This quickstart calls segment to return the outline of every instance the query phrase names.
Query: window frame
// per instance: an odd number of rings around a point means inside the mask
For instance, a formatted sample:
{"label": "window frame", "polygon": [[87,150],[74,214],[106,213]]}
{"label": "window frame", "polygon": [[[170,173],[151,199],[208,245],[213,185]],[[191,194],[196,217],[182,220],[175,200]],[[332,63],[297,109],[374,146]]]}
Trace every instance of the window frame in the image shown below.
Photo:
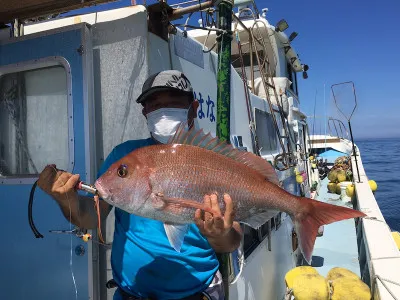
{"label": "window frame", "polygon": [[[256,133],[258,137],[260,136],[259,132],[257,130],[257,119],[258,121],[257,113],[262,114],[269,117],[271,122],[272,122],[273,132],[269,133],[272,139],[273,137],[275,144],[275,148],[264,152],[264,154],[262,150],[261,153],[261,157],[265,158],[266,157],[272,156],[279,152],[280,143],[279,142],[279,138],[276,132],[274,123],[272,119],[271,112],[266,111],[255,106],[254,111],[254,120]],[[258,138],[259,140],[259,146],[261,146],[260,143],[260,138]]]}
{"label": "window frame", "polygon": [[[68,134],[68,166],[66,171],[71,173],[74,167],[74,161],[75,157],[74,148],[74,130],[73,123],[74,119],[73,108],[72,81],[71,68],[69,63],[63,56],[50,56],[38,59],[29,60],[2,66],[0,64],[0,77],[9,74],[28,71],[32,71],[43,68],[49,67],[60,66],[64,68],[66,74],[67,84],[67,100]],[[17,174],[9,176],[0,177],[0,185],[33,184],[38,178],[40,174]],[[41,170],[37,171],[41,173]]]}

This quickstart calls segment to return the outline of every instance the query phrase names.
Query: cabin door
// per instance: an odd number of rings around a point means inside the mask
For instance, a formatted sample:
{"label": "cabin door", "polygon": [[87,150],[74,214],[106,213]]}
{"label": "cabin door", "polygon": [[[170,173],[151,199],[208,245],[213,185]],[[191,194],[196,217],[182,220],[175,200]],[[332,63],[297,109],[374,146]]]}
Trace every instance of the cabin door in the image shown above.
{"label": "cabin door", "polygon": [[68,300],[93,298],[93,284],[88,280],[93,277],[92,271],[94,258],[92,246],[76,236],[66,233],[51,233],[50,230],[69,230],[74,228],[64,217],[55,201],[44,193],[40,188],[36,188],[33,204],[33,219],[38,231],[45,237],[36,238],[28,223],[28,202],[32,186],[39,174],[47,164],[56,164],[58,168],[80,175],[82,180],[92,182],[94,177],[92,148],[92,121],[90,115],[92,97],[91,74],[92,67],[89,30],[84,23],[72,26],[19,37],[0,44],[0,210],[1,239],[0,256],[1,261],[0,278],[2,289],[1,298],[10,300],[25,299],[47,299]]}

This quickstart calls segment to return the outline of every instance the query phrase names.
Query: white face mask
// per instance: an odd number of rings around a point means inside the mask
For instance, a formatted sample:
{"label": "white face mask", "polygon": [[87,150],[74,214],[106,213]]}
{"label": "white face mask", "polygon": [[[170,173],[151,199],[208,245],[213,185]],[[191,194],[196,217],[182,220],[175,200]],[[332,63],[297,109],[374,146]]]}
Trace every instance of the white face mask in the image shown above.
{"label": "white face mask", "polygon": [[147,122],[148,128],[152,136],[161,143],[166,144],[171,136],[173,136],[181,122],[187,122],[188,118],[188,109],[170,108],[162,108],[147,114]]}

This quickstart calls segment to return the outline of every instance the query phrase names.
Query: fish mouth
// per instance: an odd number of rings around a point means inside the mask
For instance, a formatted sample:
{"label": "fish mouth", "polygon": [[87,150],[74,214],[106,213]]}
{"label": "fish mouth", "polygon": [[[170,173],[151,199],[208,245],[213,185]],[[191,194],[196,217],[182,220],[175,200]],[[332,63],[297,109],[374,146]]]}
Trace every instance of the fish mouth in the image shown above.
{"label": "fish mouth", "polygon": [[100,198],[101,198],[105,201],[108,202],[112,201],[112,196],[109,190],[105,188],[97,181],[96,181],[94,185]]}

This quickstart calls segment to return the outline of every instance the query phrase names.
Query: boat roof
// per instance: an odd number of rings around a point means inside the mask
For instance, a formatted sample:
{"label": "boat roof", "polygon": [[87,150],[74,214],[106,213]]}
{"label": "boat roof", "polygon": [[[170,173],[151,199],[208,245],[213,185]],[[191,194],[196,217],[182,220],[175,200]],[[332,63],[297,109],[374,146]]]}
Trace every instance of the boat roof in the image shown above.
{"label": "boat roof", "polygon": [[115,2],[116,0],[44,0],[0,0],[0,23],[6,24],[11,22],[15,19],[24,19],[35,18],[48,15],[62,13],[76,9],[104,3],[109,2]]}

